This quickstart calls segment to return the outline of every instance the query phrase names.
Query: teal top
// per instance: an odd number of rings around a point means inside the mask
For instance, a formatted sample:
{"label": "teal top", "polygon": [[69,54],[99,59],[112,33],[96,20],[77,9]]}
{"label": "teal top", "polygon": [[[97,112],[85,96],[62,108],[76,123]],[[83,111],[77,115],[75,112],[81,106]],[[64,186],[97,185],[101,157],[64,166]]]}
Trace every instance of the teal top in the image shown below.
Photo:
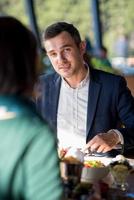
{"label": "teal top", "polygon": [[27,99],[21,98],[17,96],[1,96],[0,99],[0,200],[6,199],[21,200],[60,200],[62,191],[60,176],[58,158],[56,148],[55,136],[47,125],[36,112],[34,107]]}

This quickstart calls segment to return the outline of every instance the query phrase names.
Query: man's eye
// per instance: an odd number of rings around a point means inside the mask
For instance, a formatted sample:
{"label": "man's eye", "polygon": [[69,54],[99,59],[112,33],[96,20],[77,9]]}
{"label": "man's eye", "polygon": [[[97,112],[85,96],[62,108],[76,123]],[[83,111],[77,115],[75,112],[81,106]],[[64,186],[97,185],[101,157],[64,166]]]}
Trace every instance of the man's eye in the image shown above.
{"label": "man's eye", "polygon": [[56,55],[56,53],[52,53],[48,55],[51,57],[55,57]]}
{"label": "man's eye", "polygon": [[66,49],[63,50],[67,52],[68,52],[72,50],[70,48],[66,48]]}

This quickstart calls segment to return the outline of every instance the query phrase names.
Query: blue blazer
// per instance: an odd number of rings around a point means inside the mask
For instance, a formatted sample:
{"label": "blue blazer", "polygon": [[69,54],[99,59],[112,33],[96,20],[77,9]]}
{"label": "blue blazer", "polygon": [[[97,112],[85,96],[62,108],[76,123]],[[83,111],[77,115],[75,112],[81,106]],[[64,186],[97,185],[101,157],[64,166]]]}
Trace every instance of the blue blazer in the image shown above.
{"label": "blue blazer", "polygon": [[[125,146],[128,147],[134,147],[134,99],[131,94],[130,90],[127,88],[125,79],[121,76],[108,73],[98,70],[90,69],[90,82],[88,96],[88,100],[87,123],[87,136],[86,140],[88,141],[98,133],[102,132],[106,132],[111,129],[117,129],[123,134]],[[56,72],[51,74],[41,75],[39,83],[40,94],[37,100],[37,107],[39,111],[42,115],[56,131],[57,127],[57,113],[59,96],[61,83],[61,78]]]}

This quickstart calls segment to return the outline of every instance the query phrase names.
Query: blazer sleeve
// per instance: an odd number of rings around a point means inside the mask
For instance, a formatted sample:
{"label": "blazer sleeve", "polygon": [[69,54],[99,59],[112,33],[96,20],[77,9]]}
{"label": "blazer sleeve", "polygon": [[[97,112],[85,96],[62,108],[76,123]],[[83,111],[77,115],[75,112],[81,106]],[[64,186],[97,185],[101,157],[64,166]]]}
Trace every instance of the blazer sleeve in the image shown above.
{"label": "blazer sleeve", "polygon": [[122,77],[121,76],[117,89],[117,93],[118,93],[116,101],[117,103],[117,108],[120,120],[122,123],[122,128],[118,129],[122,134],[124,138],[124,143],[126,147],[134,145],[134,99],[132,95],[131,94],[130,90],[127,88],[125,79]]}

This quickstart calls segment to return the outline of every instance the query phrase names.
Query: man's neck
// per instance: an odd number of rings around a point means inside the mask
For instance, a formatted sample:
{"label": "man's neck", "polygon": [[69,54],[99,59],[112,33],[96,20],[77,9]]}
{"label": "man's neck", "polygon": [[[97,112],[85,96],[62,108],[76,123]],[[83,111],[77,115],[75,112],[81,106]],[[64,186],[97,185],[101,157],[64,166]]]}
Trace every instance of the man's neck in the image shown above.
{"label": "man's neck", "polygon": [[77,75],[73,76],[74,77],[66,78],[64,79],[71,88],[77,88],[81,81],[84,80],[87,74],[88,70],[86,67],[83,67],[79,72]]}

